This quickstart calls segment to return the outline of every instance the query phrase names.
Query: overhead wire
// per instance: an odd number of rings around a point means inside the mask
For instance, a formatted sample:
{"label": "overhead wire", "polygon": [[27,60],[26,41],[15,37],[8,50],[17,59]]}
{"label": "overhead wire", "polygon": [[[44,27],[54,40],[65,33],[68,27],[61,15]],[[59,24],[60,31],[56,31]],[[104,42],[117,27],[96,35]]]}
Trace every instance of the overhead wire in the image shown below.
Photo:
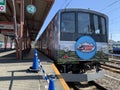
{"label": "overhead wire", "polygon": [[[115,16],[116,16],[116,13],[118,13],[118,10],[120,10],[119,8],[120,8],[120,7],[117,7],[115,5],[118,4],[120,2],[120,0],[117,0],[107,5],[107,6],[102,9],[100,11],[105,11],[108,14],[113,16],[113,14],[115,14]],[[115,17],[109,20],[110,21],[109,24],[111,29],[110,30],[112,32],[111,30],[113,30],[113,28],[116,30],[117,29],[117,32],[119,30],[120,18],[119,17],[120,17],[120,15],[119,14],[117,14],[117,17]],[[114,24],[115,28],[113,27]],[[117,35],[114,35],[114,37]],[[112,9],[111,11],[110,9]],[[108,9],[109,9],[109,12]],[[116,23],[118,23],[116,24]],[[115,29],[115,28],[117,28]],[[115,7],[114,6],[115,6]]]}
{"label": "overhead wire", "polygon": [[65,3],[63,5],[62,4],[60,8],[64,8],[66,4],[69,0],[65,0]]}
{"label": "overhead wire", "polygon": [[[117,11],[120,10],[120,8],[119,10],[120,6],[116,7],[114,7],[115,5],[118,6],[116,4],[120,3],[120,0],[117,0],[113,2],[107,5],[107,6],[100,10],[101,11],[105,10],[104,11],[108,14],[111,15],[112,13],[112,15],[119,12]],[[118,23],[119,17],[119,16],[116,17],[109,20],[113,22],[110,22],[110,24],[114,24],[115,22],[115,25],[117,21]],[[111,10],[107,11],[109,10],[107,9],[113,9]],[[116,15],[115,14],[115,16],[116,16]]]}
{"label": "overhead wire", "polygon": [[99,11],[102,11],[112,6],[120,1],[120,0],[117,0],[113,2],[108,5]]}
{"label": "overhead wire", "polygon": [[73,0],[69,0],[69,1],[64,8],[66,9],[70,4],[72,1]]}
{"label": "overhead wire", "polygon": [[117,12],[119,9],[120,11],[119,7],[120,9],[120,1],[119,3],[120,0],[119,1],[111,5],[113,6],[107,8],[110,10],[106,10],[106,13],[109,14],[113,14],[113,12]]}

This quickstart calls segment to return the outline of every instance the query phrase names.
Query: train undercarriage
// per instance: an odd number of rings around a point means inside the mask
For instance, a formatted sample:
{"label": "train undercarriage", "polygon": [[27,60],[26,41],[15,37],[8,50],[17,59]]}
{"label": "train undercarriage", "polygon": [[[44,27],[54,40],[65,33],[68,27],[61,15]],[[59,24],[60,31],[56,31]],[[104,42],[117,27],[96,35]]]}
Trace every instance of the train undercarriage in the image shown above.
{"label": "train undercarriage", "polygon": [[91,81],[99,78],[103,78],[104,76],[104,72],[101,68],[100,65],[101,64],[97,62],[85,61],[87,62],[83,61],[84,62],[81,61],[77,64],[67,64],[57,65],[58,68],[61,74],[67,83],[68,82],[74,82],[72,81],[76,82]]}

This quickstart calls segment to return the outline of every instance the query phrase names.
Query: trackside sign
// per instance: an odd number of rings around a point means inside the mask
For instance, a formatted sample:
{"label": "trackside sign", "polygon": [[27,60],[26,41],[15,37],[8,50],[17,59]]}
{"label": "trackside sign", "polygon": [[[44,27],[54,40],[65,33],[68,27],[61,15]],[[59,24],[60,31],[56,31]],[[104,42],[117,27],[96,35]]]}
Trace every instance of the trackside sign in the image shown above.
{"label": "trackside sign", "polygon": [[0,12],[6,12],[6,0],[0,0]]}

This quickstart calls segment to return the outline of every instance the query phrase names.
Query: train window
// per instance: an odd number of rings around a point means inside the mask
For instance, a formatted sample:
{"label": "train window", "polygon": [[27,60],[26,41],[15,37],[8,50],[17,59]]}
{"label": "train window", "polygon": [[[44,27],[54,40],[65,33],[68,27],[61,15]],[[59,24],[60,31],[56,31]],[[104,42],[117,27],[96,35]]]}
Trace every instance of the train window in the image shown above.
{"label": "train window", "polygon": [[90,34],[90,30],[91,32],[90,27],[90,19],[89,14],[85,13],[78,13],[78,33],[86,34]]}
{"label": "train window", "polygon": [[105,23],[105,19],[103,17],[99,17],[96,15],[94,15],[94,24],[95,30],[95,34],[100,34],[105,35],[105,28],[106,30],[105,26],[106,24]]}
{"label": "train window", "polygon": [[75,13],[62,13],[61,22],[61,32],[63,32],[74,33],[75,31]]}
{"label": "train window", "polygon": [[120,48],[120,44],[113,44],[113,48]]}
{"label": "train window", "polygon": [[101,22],[102,28],[102,34],[105,35],[105,27],[106,23],[105,25],[105,20],[102,16],[101,18]]}
{"label": "train window", "polygon": [[98,16],[94,15],[94,24],[95,30],[95,34],[100,34],[99,24],[98,20]]}

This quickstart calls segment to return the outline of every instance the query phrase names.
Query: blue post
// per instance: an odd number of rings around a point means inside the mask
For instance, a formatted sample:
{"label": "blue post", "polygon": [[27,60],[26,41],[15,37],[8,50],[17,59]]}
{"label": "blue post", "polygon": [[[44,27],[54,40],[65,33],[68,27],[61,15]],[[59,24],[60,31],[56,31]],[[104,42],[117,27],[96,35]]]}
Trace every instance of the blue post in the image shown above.
{"label": "blue post", "polygon": [[54,80],[52,79],[50,79],[49,86],[48,90],[55,90]]}
{"label": "blue post", "polygon": [[37,74],[40,69],[40,64],[39,66],[40,60],[38,58],[38,53],[36,49],[34,52],[33,64],[28,70],[28,71],[33,72],[37,72]]}
{"label": "blue post", "polygon": [[39,68],[38,55],[37,50],[35,50],[34,53],[34,57],[32,69],[38,70]]}

